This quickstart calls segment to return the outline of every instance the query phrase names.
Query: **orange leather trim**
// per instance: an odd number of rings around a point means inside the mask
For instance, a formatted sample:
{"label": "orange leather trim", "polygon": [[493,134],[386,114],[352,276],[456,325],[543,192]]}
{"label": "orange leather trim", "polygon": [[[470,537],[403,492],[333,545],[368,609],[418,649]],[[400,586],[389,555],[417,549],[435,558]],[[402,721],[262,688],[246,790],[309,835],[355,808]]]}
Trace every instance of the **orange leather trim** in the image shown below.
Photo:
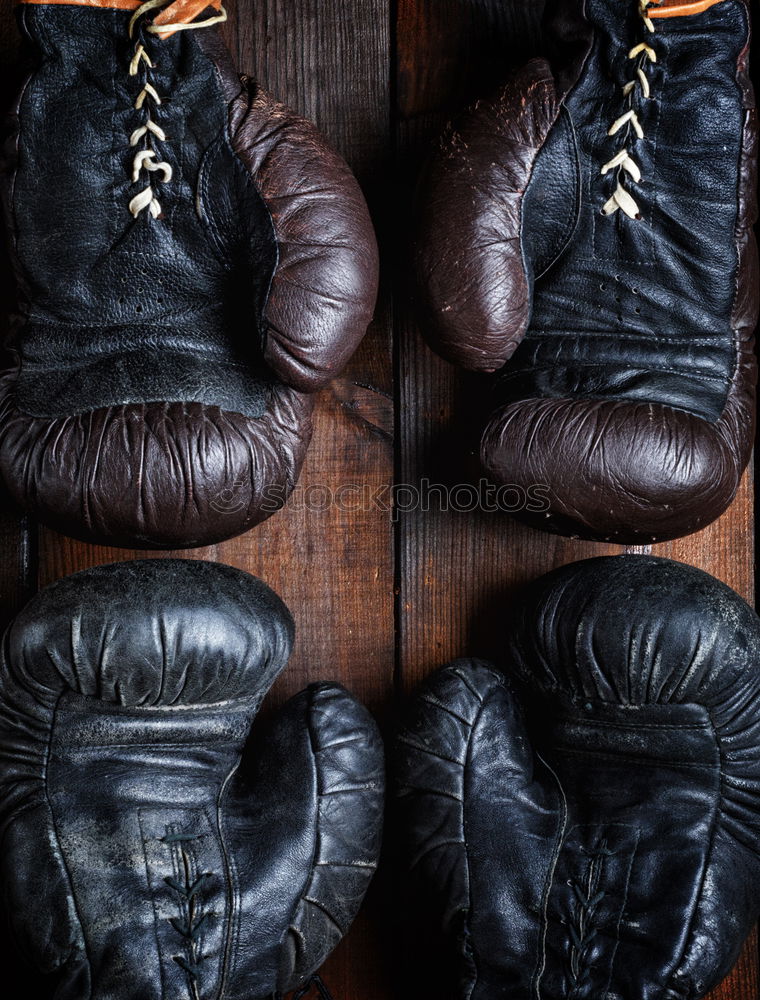
{"label": "orange leather trim", "polygon": [[103,8],[125,10],[134,10],[138,8],[143,0],[20,0],[21,3],[26,4],[49,5],[55,4],[76,5],[85,6],[95,8]]}
{"label": "orange leather trim", "polygon": [[703,12],[715,4],[722,2],[722,0],[665,0],[659,5],[648,8],[646,13],[651,18],[668,18],[695,15]]}
{"label": "orange leather trim", "polygon": [[[173,23],[188,23],[192,21],[206,9],[212,8],[219,13],[222,6],[222,0],[177,0],[163,8],[152,22],[158,25]],[[20,0],[21,3],[42,5],[51,4],[79,5],[94,8],[113,9],[133,11],[139,7],[144,0]]]}
{"label": "orange leather trim", "polygon": [[173,23],[188,23],[194,20],[207,8],[212,8],[218,12],[221,10],[222,0],[176,0],[161,11],[153,20],[154,24],[159,25]]}

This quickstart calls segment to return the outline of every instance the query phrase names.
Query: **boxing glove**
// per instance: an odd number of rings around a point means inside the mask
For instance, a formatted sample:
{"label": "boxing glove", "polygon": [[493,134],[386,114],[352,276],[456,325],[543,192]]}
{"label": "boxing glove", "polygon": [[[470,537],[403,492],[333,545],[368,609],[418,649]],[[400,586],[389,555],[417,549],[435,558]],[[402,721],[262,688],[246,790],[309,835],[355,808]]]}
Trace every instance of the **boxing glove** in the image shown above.
{"label": "boxing glove", "polygon": [[503,664],[512,678],[482,661],[460,660],[433,675],[417,698],[395,747],[400,825],[413,890],[427,902],[448,944],[437,953],[453,958],[452,995],[462,998],[637,998],[651,1000],[701,997],[729,972],[760,909],[760,623],[753,610],[724,585],[696,569],[660,559],[624,555],[572,564],[538,581],[520,602],[504,638]]}
{"label": "boxing glove", "polygon": [[557,55],[528,63],[490,100],[484,100],[449,129],[422,188],[417,247],[417,267],[424,328],[434,349],[454,363],[479,372],[497,372],[480,450],[483,465],[496,483],[548,488],[547,503],[529,505],[519,516],[535,526],[570,535],[625,543],[646,543],[692,533],[720,515],[733,499],[753,443],[756,372],[752,337],[758,305],[757,247],[751,230],[756,217],[756,110],[748,75],[749,12],[746,0],[548,0],[547,31]]}
{"label": "boxing glove", "polygon": [[208,544],[239,534],[281,507],[298,476],[311,434],[312,394],[343,368],[367,328],[376,298],[377,249],[363,196],[347,167],[312,126],[233,70],[217,26],[226,16],[219,0],[20,0],[19,21],[34,66],[18,101],[15,129],[6,156],[5,201],[21,306],[14,327],[15,359],[0,381],[0,472],[14,498],[41,520],[76,537],[134,547],[179,547]]}
{"label": "boxing glove", "polygon": [[64,579],[43,590],[13,621],[5,636],[0,674],[0,866],[3,898],[17,951],[52,983],[56,1000],[162,1000],[166,998],[248,1000],[278,997],[306,982],[347,929],[360,904],[378,859],[383,801],[383,752],[376,726],[364,708],[338,684],[315,684],[285,704],[267,727],[248,740],[251,722],[265,693],[288,659],[294,629],[287,609],[271,590],[249,575],[219,564],[163,560],[105,566]]}

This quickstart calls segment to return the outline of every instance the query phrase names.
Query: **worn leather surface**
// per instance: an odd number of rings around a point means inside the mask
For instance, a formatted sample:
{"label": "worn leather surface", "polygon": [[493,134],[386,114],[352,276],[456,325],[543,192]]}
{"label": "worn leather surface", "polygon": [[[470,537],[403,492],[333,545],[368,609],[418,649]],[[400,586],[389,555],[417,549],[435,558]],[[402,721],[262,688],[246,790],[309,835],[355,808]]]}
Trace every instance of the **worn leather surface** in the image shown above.
{"label": "worn leather surface", "polygon": [[[448,130],[425,185],[420,214],[418,269],[427,330],[434,348],[452,361],[477,371],[496,372],[493,414],[482,436],[482,463],[497,482],[549,486],[550,510],[524,518],[551,530],[604,540],[646,542],[692,533],[719,515],[731,503],[753,444],[756,369],[752,337],[758,306],[757,251],[751,229],[756,217],[756,111],[747,72],[749,14],[745,0],[724,0],[697,14],[657,19],[649,34],[634,0],[576,0],[548,5],[547,28],[555,50],[552,61],[535,60]],[[637,75],[628,53],[642,41],[652,46],[657,61],[644,64],[650,96],[638,88],[632,101],[644,136],[638,139],[630,124],[610,137],[608,130],[628,108],[622,86]],[[642,173],[638,184],[623,172],[623,185],[638,203],[640,219],[601,211],[617,184],[617,170],[600,170],[625,146]]]}
{"label": "worn leather surface", "polygon": [[231,567],[194,561],[158,560],[109,565],[68,577],[45,589],[17,616],[5,635],[0,676],[0,866],[3,900],[16,948],[48,981],[56,1000],[95,998],[138,1000],[269,1000],[300,985],[317,969],[353,920],[377,862],[382,823],[383,751],[377,728],[366,710],[339,684],[317,683],[287,702],[266,727],[249,730],[262,698],[288,660],[294,628],[286,607],[265,584]]}
{"label": "worn leather surface", "polygon": [[[130,11],[55,4],[25,4],[18,15],[34,66],[18,102],[16,127],[6,157],[6,209],[20,295],[14,363],[0,378],[0,470],[12,494],[38,517],[71,534],[126,545],[171,547],[208,544],[239,533],[274,511],[262,501],[267,488],[284,499],[296,481],[311,434],[312,394],[342,369],[365,331],[374,307],[377,277],[376,245],[363,197],[347,167],[312,126],[235,73],[216,28],[179,31],[164,39],[146,30],[161,9],[140,18],[134,39],[129,38]],[[134,154],[151,145],[172,176],[143,168],[133,181]],[[130,202],[147,184],[152,187],[161,215],[130,213]],[[149,133],[130,146],[131,136],[150,119],[166,138]],[[147,53],[130,76],[130,63],[139,43]],[[147,83],[161,103],[149,91],[140,110],[134,103]],[[219,503],[233,490],[236,504]]]}
{"label": "worn leather surface", "polygon": [[436,955],[449,965],[450,996],[462,998],[640,998],[646,1000],[702,997],[729,972],[760,909],[760,623],[754,611],[722,583],[691,567],[651,557],[623,556],[573,563],[535,582],[518,602],[504,631],[502,669],[478,660],[459,660],[433,675],[414,700],[396,746],[396,777],[400,820],[412,896],[428,902],[427,914],[443,936]]}

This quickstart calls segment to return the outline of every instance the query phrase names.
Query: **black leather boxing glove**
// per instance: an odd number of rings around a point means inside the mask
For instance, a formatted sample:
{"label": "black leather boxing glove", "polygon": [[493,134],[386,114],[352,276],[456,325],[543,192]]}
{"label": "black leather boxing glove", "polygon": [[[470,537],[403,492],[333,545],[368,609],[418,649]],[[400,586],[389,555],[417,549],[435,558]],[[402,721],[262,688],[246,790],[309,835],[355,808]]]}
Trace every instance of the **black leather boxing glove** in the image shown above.
{"label": "black leather boxing glove", "polygon": [[504,665],[519,684],[529,709],[525,717],[510,680],[483,661],[461,660],[434,674],[416,699],[396,747],[400,824],[416,893],[427,900],[446,936],[456,965],[454,996],[465,998],[637,998],[655,1000],[702,997],[729,972],[760,909],[760,623],[754,611],[724,585],[698,570],[658,558],[623,556],[575,563],[543,578],[527,591],[504,638]]}
{"label": "black leather boxing glove", "polygon": [[289,701],[243,750],[259,702],[288,659],[294,629],[287,609],[271,590],[249,575],[219,564],[163,560],[105,566],[66,578],[45,589],[19,614],[5,635],[0,673],[0,858],[3,897],[17,948],[37,970],[50,976],[59,1000],[225,997],[229,1000],[269,1000],[304,983],[342,936],[359,907],[379,856],[383,797],[383,751],[377,728],[366,710],[338,684],[316,684]]}
{"label": "black leather boxing glove", "polygon": [[747,0],[548,0],[547,29],[556,51],[551,62],[536,59],[449,129],[423,186],[416,259],[426,332],[434,349],[455,363],[479,372],[497,372],[491,417],[482,435],[481,460],[495,481],[529,489],[537,484],[548,487],[549,504],[520,514],[533,525],[572,535],[623,542],[649,542],[694,532],[721,514],[733,499],[753,443],[756,372],[752,339],[758,304],[757,249],[751,229],[756,217],[756,111],[748,75],[749,13]]}
{"label": "black leather boxing glove", "polygon": [[17,360],[0,380],[0,472],[15,499],[42,520],[75,536],[129,546],[174,547],[209,544],[244,531],[280,507],[296,482],[311,434],[312,394],[342,369],[367,328],[376,298],[377,250],[365,203],[351,172],[314,127],[234,72],[216,25],[225,16],[219,0],[63,0],[22,0],[18,18],[35,66],[17,103],[17,127],[8,147],[5,190],[10,238],[21,300],[15,338]]}

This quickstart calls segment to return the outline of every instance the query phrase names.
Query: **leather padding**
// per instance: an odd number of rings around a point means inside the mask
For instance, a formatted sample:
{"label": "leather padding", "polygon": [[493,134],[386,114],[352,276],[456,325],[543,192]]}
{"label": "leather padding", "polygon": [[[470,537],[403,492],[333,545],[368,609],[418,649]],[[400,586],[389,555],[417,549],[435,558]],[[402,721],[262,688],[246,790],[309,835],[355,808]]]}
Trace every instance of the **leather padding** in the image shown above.
{"label": "leather padding", "polygon": [[533,488],[538,484],[548,489],[549,509],[538,513],[520,511],[520,518],[536,526],[574,536],[632,544],[649,543],[679,537],[705,527],[731,503],[752,450],[752,438],[746,433],[755,423],[752,389],[756,379],[756,363],[752,341],[744,341],[724,412],[715,425],[693,414],[659,404],[613,400],[536,399],[508,404],[493,413],[481,439],[481,460],[494,480]]}
{"label": "leather padding", "polygon": [[[530,492],[538,488],[549,498],[544,511],[522,510],[516,515],[531,525],[568,535],[624,544],[649,544],[698,531],[723,513],[734,499],[754,443],[756,370],[753,334],[758,312],[760,280],[753,227],[757,217],[757,116],[748,70],[750,32],[747,0],[725,0],[683,17],[661,18],[650,37],[635,2],[622,5],[606,0],[547,4],[547,19],[556,54],[540,75],[551,83],[551,116],[536,98],[536,62],[517,74],[495,101],[479,102],[443,145],[423,195],[419,276],[431,345],[449,361],[487,372],[502,366],[480,448],[484,468],[496,482]],[[642,136],[624,133],[642,182],[627,181],[640,203],[639,219],[602,212],[615,188],[613,161],[623,133],[610,127],[625,110],[620,91],[630,80],[634,46],[649,39],[656,57],[647,68],[649,93],[636,104]],[[518,171],[523,183],[515,185],[502,160]]]}
{"label": "leather padding", "polygon": [[175,548],[212,544],[243,532],[280,509],[295,485],[312,433],[313,398],[276,384],[268,390],[266,411],[259,419],[197,403],[132,403],[53,419],[29,416],[15,405],[15,373],[9,370],[0,377],[0,470],[14,500],[32,509],[41,520],[64,533],[118,545]]}
{"label": "leather padding", "polygon": [[757,916],[760,871],[760,623],[754,611],[724,584],[689,566],[651,557],[622,555],[566,565],[529,585],[507,611],[498,668],[475,660],[459,660],[431,675],[413,700],[395,745],[396,790],[411,899],[418,899],[445,937],[433,961],[447,964],[444,995],[469,1000],[498,996],[589,999],[599,995],[664,1000],[703,997],[730,971]]}
{"label": "leather padding", "polygon": [[4,638],[4,675],[7,694],[10,676],[27,692],[28,710],[45,714],[65,690],[123,707],[209,704],[241,698],[257,706],[289,658],[295,630],[291,616],[281,599],[258,578],[223,564],[172,559],[130,561],[92,568],[61,579],[42,590],[13,620]]}
{"label": "leather padding", "polygon": [[[760,767],[760,752],[752,737],[756,702],[760,689],[760,623],[754,610],[729,587],[696,567],[653,556],[625,555],[584,560],[561,567],[527,586],[514,606],[504,650],[504,663],[521,681],[550,701],[561,699],[580,708],[588,702],[632,706],[694,703],[712,711],[718,740],[727,740],[722,752],[722,764],[738,780],[744,768]],[[743,756],[750,751],[758,757],[757,763]]]}
{"label": "leather padding", "polygon": [[374,233],[362,192],[344,161],[333,150],[316,128],[255,85],[251,85],[246,100],[234,102],[231,108],[232,145],[251,174],[270,211],[278,248],[278,264],[271,283],[265,314],[267,329],[264,357],[274,372],[287,384],[304,392],[319,389],[343,369],[371,322],[377,293],[379,264]]}
{"label": "leather padding", "polygon": [[38,972],[47,973],[57,1000],[163,1000],[168,996],[224,996],[232,1000],[268,1000],[305,983],[347,930],[363,899],[379,858],[384,790],[383,746],[376,724],[365,708],[337,683],[316,683],[287,702],[261,729],[250,726],[265,694],[286,663],[293,643],[293,622],[283,602],[259,580],[224,564],[166,558],[101,566],[58,581],[42,591],[21,611],[6,631],[0,668],[0,890],[17,949]]}
{"label": "leather padding", "polygon": [[[0,472],[13,499],[39,519],[73,537],[129,547],[180,548],[217,543],[247,530],[281,508],[296,483],[312,433],[313,393],[341,371],[366,331],[377,298],[377,247],[364,196],[347,166],[314,127],[237,74],[217,29],[176,32],[169,39],[143,33],[140,43],[148,54],[130,75],[127,10],[85,6],[29,4],[21,9],[20,22],[39,61],[24,89],[7,154],[4,190],[20,297],[12,364],[0,377]],[[134,135],[147,128],[135,100],[150,80],[166,98],[152,109],[163,138],[156,149],[170,175],[160,183],[161,213],[154,221],[146,211],[132,218]],[[56,149],[63,149],[58,190],[46,172],[57,169]]]}
{"label": "leather padding", "polygon": [[522,203],[535,161],[559,113],[559,101],[550,67],[540,58],[525,65],[492,100],[479,101],[468,116],[453,124],[441,139],[440,148],[421,182],[416,254],[416,265],[426,333],[436,351],[451,362],[475,371],[492,372],[511,358],[529,323],[531,294],[522,245]]}

